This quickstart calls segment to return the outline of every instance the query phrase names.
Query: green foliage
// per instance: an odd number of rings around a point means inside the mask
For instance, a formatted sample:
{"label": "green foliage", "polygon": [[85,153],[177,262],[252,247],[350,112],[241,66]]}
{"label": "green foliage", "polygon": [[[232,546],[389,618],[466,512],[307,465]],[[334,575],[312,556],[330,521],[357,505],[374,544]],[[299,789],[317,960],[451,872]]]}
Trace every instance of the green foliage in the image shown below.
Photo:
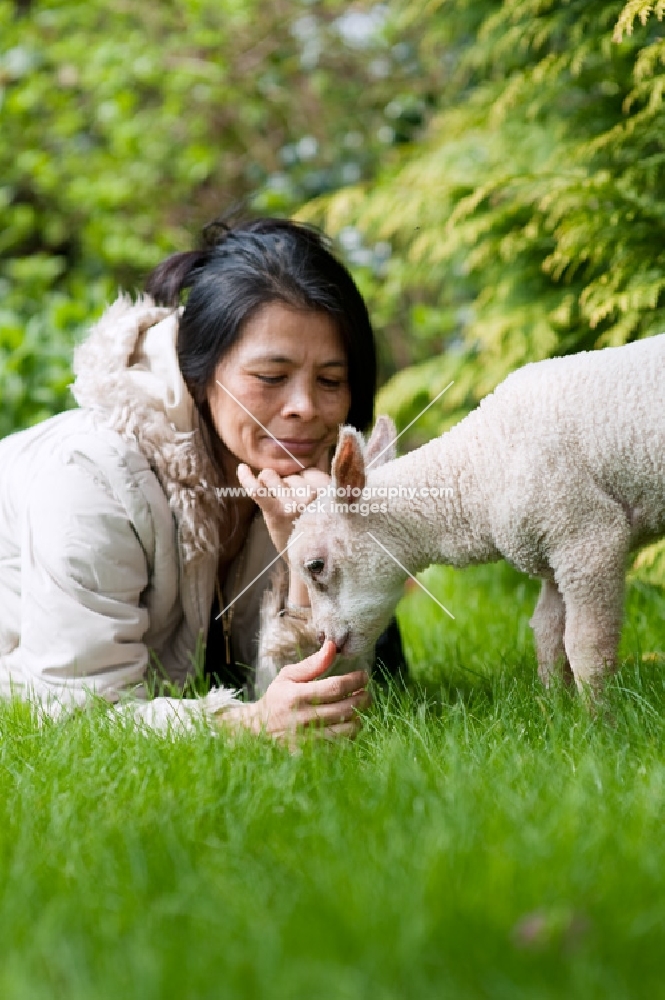
{"label": "green foliage", "polygon": [[657,19],[632,29],[633,22],[652,11],[661,18],[662,5],[617,2],[506,0],[499,4],[466,0],[418,0],[395,7],[395,30],[423,19],[429,25],[420,58],[446,60],[450,69],[440,108],[422,140],[396,152],[375,183],[347,189],[307,206],[303,213],[335,231],[355,225],[367,240],[387,239],[395,250],[381,278],[368,284],[371,302],[378,315],[400,327],[412,339],[414,360],[440,354],[426,371],[444,385],[458,368],[460,351],[473,361],[473,386],[454,387],[446,396],[444,424],[462,413],[518,365],[550,356],[627,341],[661,331],[665,325],[665,265],[664,132],[665,42]]}
{"label": "green foliage", "polygon": [[[258,0],[182,0],[178,3],[130,4],[122,0],[36,0],[26,3],[0,0],[0,397],[3,403],[0,436],[68,405],[66,386],[73,343],[119,286],[131,291],[141,287],[148,271],[169,252],[191,247],[202,224],[242,201],[259,211],[285,215],[306,199],[371,174],[387,143],[398,138],[376,135],[385,121],[384,109],[395,92],[414,76],[413,47],[407,36],[393,47],[383,37],[380,9],[367,4],[350,11],[343,0],[263,3]],[[398,139],[407,140],[416,124],[404,120]],[[410,98],[412,120],[419,106],[416,85]]]}
{"label": "green foliage", "polygon": [[[547,357],[627,342],[665,330],[665,44],[662,3],[591,0],[504,0],[500,4],[470,0],[413,0],[393,6],[395,32],[419,21],[428,24],[420,53],[424,65],[444,59],[450,70],[439,108],[422,140],[396,151],[374,183],[349,188],[305,206],[302,214],[334,231],[355,226],[366,241],[386,240],[394,250],[380,277],[368,276],[365,287],[374,313],[410,343],[414,369],[396,375],[379,396],[377,411],[389,411],[403,428],[453,378],[456,383],[416,426],[419,433],[406,440],[413,445],[454,423],[517,366]],[[653,579],[662,560],[654,551],[643,564]]]}
{"label": "green foliage", "polygon": [[110,282],[101,280],[87,285],[73,276],[69,283],[67,292],[47,288],[45,284],[49,279],[51,259],[43,254],[9,262],[5,270],[9,287],[0,304],[0,437],[20,428],[36,423],[74,404],[68,387],[72,380],[71,367],[72,352],[77,332],[86,327],[93,316],[101,310],[111,292]]}
{"label": "green foliage", "polygon": [[665,3],[661,0],[655,3],[650,3],[645,0],[629,0],[622,11],[616,26],[614,36],[615,41],[622,41],[624,34],[632,34],[634,22],[638,17],[642,24],[645,25],[649,17],[653,12],[661,21],[665,13]]}

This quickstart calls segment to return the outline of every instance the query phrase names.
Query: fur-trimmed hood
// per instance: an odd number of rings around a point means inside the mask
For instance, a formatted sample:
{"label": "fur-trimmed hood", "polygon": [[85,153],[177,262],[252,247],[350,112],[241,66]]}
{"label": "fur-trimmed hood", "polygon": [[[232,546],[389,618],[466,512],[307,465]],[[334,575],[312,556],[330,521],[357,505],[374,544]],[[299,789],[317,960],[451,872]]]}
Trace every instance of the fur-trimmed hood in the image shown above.
{"label": "fur-trimmed hood", "polygon": [[153,469],[168,499],[178,524],[180,542],[185,562],[189,562],[204,554],[210,555],[218,552],[220,517],[223,513],[223,503],[215,489],[222,484],[205,447],[198,412],[184,382],[179,366],[176,351],[179,310],[158,306],[148,295],[140,296],[135,303],[128,295],[121,294],[92,328],[86,339],[75,349],[73,368],[76,377],[71,389],[79,406],[89,409],[104,423],[138,448]]}

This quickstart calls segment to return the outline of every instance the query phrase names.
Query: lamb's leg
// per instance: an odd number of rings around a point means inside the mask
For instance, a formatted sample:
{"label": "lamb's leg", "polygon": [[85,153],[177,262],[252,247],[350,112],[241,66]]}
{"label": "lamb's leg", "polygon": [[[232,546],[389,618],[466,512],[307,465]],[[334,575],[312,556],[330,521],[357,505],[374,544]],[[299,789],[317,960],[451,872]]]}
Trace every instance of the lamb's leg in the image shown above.
{"label": "lamb's leg", "polygon": [[615,582],[615,587],[602,600],[595,596],[593,600],[576,595],[572,596],[566,595],[566,613],[565,646],[578,688],[582,691],[587,685],[592,695],[600,694],[604,677],[616,669],[618,645],[622,620],[623,588],[619,582]]}
{"label": "lamb's leg", "polygon": [[530,624],[534,632],[538,663],[538,675],[547,688],[555,676],[561,676],[567,683],[572,682],[573,676],[568,660],[564,643],[565,617],[565,607],[563,598],[556,585],[553,581],[545,579],[542,583],[541,591]]}
{"label": "lamb's leg", "polygon": [[613,525],[614,531],[590,536],[588,541],[575,548],[569,547],[564,557],[559,559],[555,578],[565,603],[565,624],[564,641],[566,653],[578,687],[582,691],[588,690],[592,696],[600,693],[604,677],[616,668],[618,643],[622,624],[625,566],[629,540],[626,522]]}

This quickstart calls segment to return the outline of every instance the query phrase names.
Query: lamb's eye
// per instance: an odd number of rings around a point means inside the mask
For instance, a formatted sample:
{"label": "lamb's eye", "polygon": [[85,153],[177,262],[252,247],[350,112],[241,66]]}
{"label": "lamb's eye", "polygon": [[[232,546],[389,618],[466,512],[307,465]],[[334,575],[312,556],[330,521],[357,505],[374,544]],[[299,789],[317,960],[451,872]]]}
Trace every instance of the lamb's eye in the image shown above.
{"label": "lamb's eye", "polygon": [[305,568],[312,576],[316,576],[318,574],[323,570],[325,563],[322,558],[314,558],[305,563]]}

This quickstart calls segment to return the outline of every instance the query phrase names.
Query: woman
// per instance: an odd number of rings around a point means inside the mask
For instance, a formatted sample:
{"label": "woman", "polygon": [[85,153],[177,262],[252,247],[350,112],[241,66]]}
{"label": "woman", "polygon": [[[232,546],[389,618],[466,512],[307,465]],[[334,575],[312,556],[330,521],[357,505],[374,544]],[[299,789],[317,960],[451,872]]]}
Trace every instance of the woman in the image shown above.
{"label": "woman", "polygon": [[[283,498],[256,495],[259,486],[316,487],[329,481],[330,460],[340,422],[365,429],[371,421],[376,372],[374,341],[366,307],[351,277],[315,231],[287,220],[260,219],[218,232],[202,250],[172,255],[151,274],[146,295],[135,303],[120,295],[75,352],[73,395],[80,406],[0,441],[0,693],[36,698],[41,709],[53,713],[83,704],[92,691],[152,725],[189,725],[196,714],[219,724],[280,733],[315,723],[326,736],[354,735],[360,725],[356,710],[368,705],[366,660],[342,677],[320,677],[333,663],[337,651],[330,640],[319,651],[304,583],[286,572],[277,556],[285,549],[295,519]],[[206,672],[220,684],[202,699],[148,698],[149,667],[181,687],[204,646]],[[255,490],[255,498],[242,494],[242,484]],[[234,696],[243,686],[251,702]],[[184,290],[190,290],[184,308],[178,305]]]}

